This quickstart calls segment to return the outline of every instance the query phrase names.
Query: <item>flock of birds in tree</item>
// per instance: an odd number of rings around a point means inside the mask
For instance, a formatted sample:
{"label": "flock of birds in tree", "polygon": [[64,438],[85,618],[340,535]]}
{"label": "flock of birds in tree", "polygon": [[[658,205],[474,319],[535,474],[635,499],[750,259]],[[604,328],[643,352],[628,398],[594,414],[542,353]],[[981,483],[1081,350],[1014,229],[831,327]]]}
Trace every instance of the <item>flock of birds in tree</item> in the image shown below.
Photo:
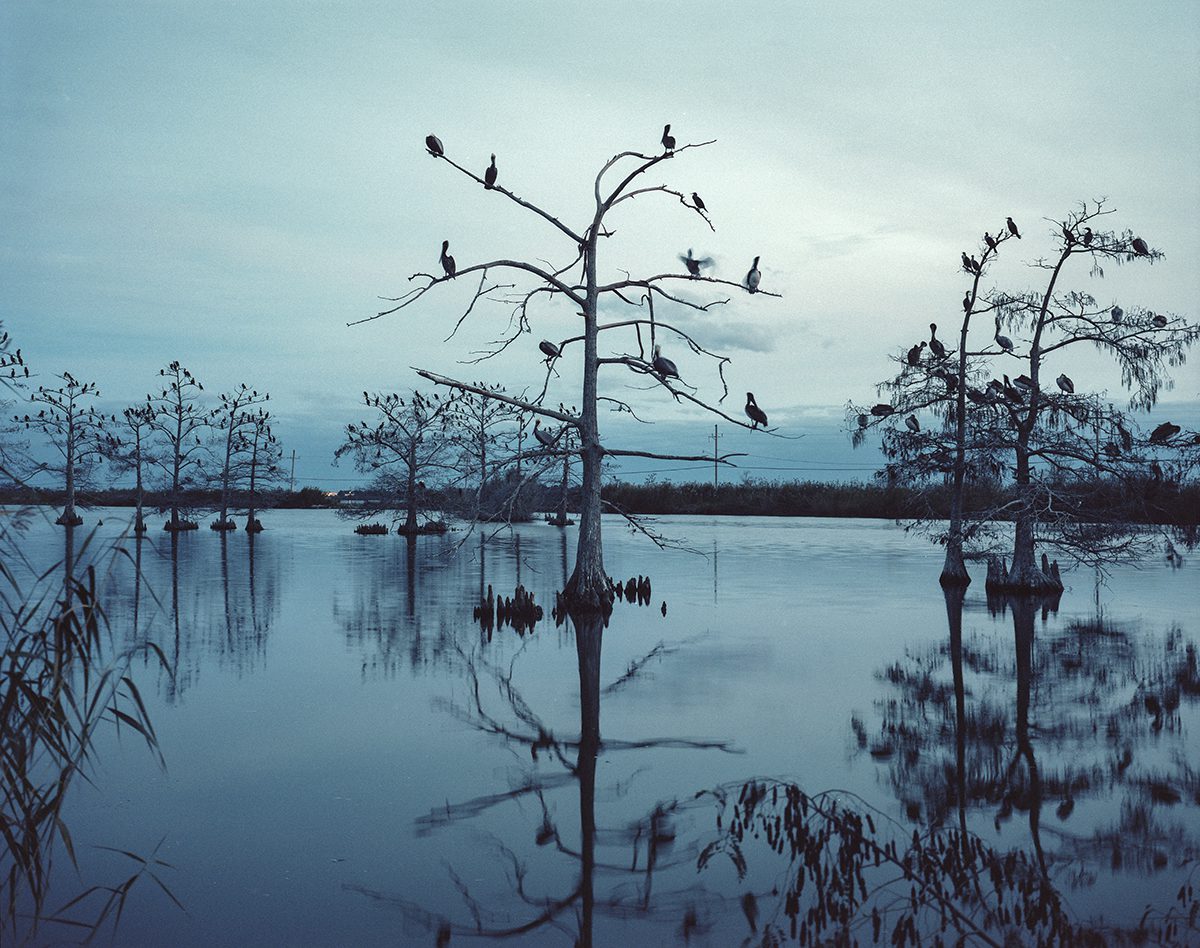
{"label": "flock of birds in tree", "polygon": [[[660,346],[655,345],[650,367],[661,379],[680,378],[678,368],[672,360],[662,355]],[[686,255],[679,256],[691,278],[700,278],[704,269],[714,265],[711,257],[696,258],[693,249],[689,248]],[[748,393],[744,412],[750,420],[752,430],[767,426],[767,414],[757,405],[753,393]],[[758,293],[761,284],[760,256],[755,256],[742,284],[750,294]],[[446,279],[454,278],[457,272],[456,260],[449,252],[449,240],[443,240],[440,255],[440,262]],[[548,367],[562,355],[561,347],[544,338],[538,345]],[[546,448],[553,448],[563,431],[553,433],[541,428],[539,420],[534,427],[535,438]],[[491,161],[484,173],[483,182],[485,188],[494,189],[498,175],[495,153],[490,155]],[[430,134],[425,139],[426,150],[434,157],[445,157],[444,145],[436,135]],[[676,149],[676,139],[670,133],[670,123],[664,126],[661,143],[668,156]],[[697,192],[693,191],[691,197],[694,208],[704,214],[708,208]],[[934,351],[944,354],[944,346],[937,340]]]}
{"label": "flock of birds in tree", "polygon": [[[995,406],[1004,404],[1012,408],[1023,406],[1034,388],[1033,380],[1023,374],[1012,380],[1005,374],[1002,381],[993,378],[983,390],[967,387],[966,398],[976,406]],[[936,338],[937,325],[930,322],[930,340],[915,344],[906,351],[904,359],[907,366],[914,367],[921,365],[923,353],[927,346],[934,360],[940,363],[946,359],[947,351],[943,343]],[[1061,229],[1068,248],[1080,243],[1085,248],[1092,246],[1095,236],[1089,225],[1078,236],[1065,221]],[[891,404],[880,403],[856,417],[858,426],[865,429],[873,418],[884,418],[896,413],[897,409]],[[1133,449],[1132,435],[1119,423],[1117,427],[1121,443],[1109,442],[1104,449],[1106,454],[1114,458]],[[1149,444],[1164,445],[1181,432],[1181,428],[1169,421],[1155,427],[1149,438]],[[959,375],[939,365],[930,370],[930,375],[944,381],[947,396],[957,393]],[[994,340],[1003,353],[1014,354],[1015,346],[1012,340],[1001,332],[1001,321],[999,315],[995,319]],[[963,270],[974,275],[981,275],[981,263],[963,250],[961,257]],[[1062,372],[1054,382],[1064,395],[1073,395],[1075,391],[1074,381]],[[1147,256],[1150,252],[1147,243],[1138,235],[1129,241],[1135,256]],[[1169,320],[1161,314],[1150,313],[1150,324],[1160,330],[1168,325]],[[1112,323],[1120,326],[1125,313],[1120,306],[1113,306],[1109,313]],[[910,413],[904,420],[905,426],[914,434],[921,430],[919,420]],[[1018,227],[1011,216],[1006,218],[1006,227],[1011,236],[1022,239]],[[991,252],[997,250],[998,240],[986,231],[983,239]],[[969,289],[962,300],[964,312],[970,313],[974,303]],[[1156,472],[1160,470],[1155,461],[1152,466]]]}

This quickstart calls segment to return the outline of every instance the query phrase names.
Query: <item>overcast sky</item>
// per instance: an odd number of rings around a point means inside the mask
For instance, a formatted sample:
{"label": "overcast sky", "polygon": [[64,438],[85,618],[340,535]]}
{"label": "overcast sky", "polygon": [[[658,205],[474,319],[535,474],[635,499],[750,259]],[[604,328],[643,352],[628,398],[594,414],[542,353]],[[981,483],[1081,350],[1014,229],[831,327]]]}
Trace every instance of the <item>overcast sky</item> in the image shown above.
{"label": "overcast sky", "polygon": [[[362,390],[411,390],[414,364],[464,378],[488,377],[517,390],[542,383],[537,340],[572,335],[579,317],[561,307],[532,310],[533,335],[483,367],[457,364],[507,325],[507,309],[479,307],[453,342],[442,342],[472,293],[469,279],[443,287],[403,313],[352,328],[418,271],[435,271],[443,238],[461,266],[504,256],[567,262],[572,250],[555,230],[426,155],[422,139],[436,131],[451,157],[481,173],[494,150],[502,183],[582,229],[589,219],[593,174],[618,150],[655,150],[666,121],[681,142],[717,140],[658,167],[652,181],[704,196],[717,233],[668,198],[623,204],[601,256],[602,273],[666,271],[688,247],[715,258],[717,275],[738,280],[759,254],[765,287],[783,298],[738,296],[702,317],[660,310],[727,355],[734,414],[750,389],[791,442],[728,430],[721,447],[754,453],[745,464],[760,476],[863,477],[875,463],[871,451],[850,452],[841,421],[846,401],[870,401],[893,352],[927,336],[929,321],[955,325],[966,280],[958,256],[1012,214],[1025,238],[1008,243],[987,284],[1017,291],[1036,285],[1028,262],[1053,248],[1052,224],[1082,199],[1110,198],[1115,228],[1131,227],[1167,254],[1157,265],[1113,268],[1098,282],[1081,262],[1065,281],[1107,299],[1197,318],[1200,308],[1200,10],[1195,3],[688,4],[123,2],[57,4],[13,1],[0,4],[0,316],[35,370],[97,380],[109,405],[141,399],[164,363],[180,358],[214,394],[242,382],[271,391],[284,445],[299,452],[298,480],[341,487],[354,473],[328,464]],[[711,450],[712,420],[611,375],[607,391],[632,400],[655,429],[604,418],[613,443],[690,453]],[[1195,359],[1178,370],[1159,414],[1196,424],[1200,379]],[[1114,369],[1073,355],[1051,367],[1122,401]],[[720,394],[710,365],[671,352],[703,394]],[[578,403],[577,376],[565,371],[550,399]],[[627,464],[639,473],[682,465]]]}

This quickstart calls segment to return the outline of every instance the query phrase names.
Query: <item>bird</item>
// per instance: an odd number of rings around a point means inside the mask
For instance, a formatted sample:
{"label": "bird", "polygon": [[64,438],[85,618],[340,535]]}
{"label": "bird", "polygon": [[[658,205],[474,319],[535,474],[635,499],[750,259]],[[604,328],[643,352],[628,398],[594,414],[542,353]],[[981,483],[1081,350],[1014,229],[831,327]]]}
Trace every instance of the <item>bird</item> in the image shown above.
{"label": "bird", "polygon": [[712,259],[707,257],[703,258],[694,258],[692,248],[689,248],[686,256],[680,255],[680,259],[684,264],[689,273],[693,277],[697,277],[701,276],[701,268],[712,265]]}
{"label": "bird", "polygon": [[448,253],[449,241],[444,239],[442,246],[440,261],[447,278],[451,278],[455,276],[456,270],[456,264],[454,258]]}
{"label": "bird", "polygon": [[696,209],[702,212],[706,211],[706,205],[696,192],[692,192],[691,196]]}
{"label": "bird", "polygon": [[920,425],[918,420],[915,415],[911,414],[905,418],[905,425],[911,432],[916,433],[920,431]]}
{"label": "bird", "polygon": [[1152,324],[1157,328],[1165,328],[1168,322],[1166,317],[1160,314],[1154,314],[1152,320]]}
{"label": "bird", "polygon": [[1149,440],[1153,444],[1163,444],[1182,431],[1180,427],[1170,422],[1164,422],[1155,428],[1151,434]]}
{"label": "bird", "polygon": [[967,398],[973,403],[979,405],[988,404],[990,400],[987,394],[976,389],[968,387],[966,394]]}
{"label": "bird", "polygon": [[969,290],[964,296],[962,302],[964,312],[970,313],[972,305]]}
{"label": "bird", "polygon": [[1023,374],[1012,380],[1013,386],[1024,395],[1028,394],[1033,388],[1033,381],[1026,375]]}
{"label": "bird", "polygon": [[1073,245],[1076,241],[1075,236],[1065,221],[1062,225],[1062,232],[1065,240],[1068,247]]}
{"label": "bird", "polygon": [[1090,227],[1086,227],[1082,236],[1082,243],[1086,246],[1090,246],[1093,239],[1093,233]]}
{"label": "bird", "polygon": [[1056,383],[1061,390],[1067,394],[1072,394],[1075,392],[1073,381],[1064,373],[1057,376]]}
{"label": "bird", "polygon": [[896,410],[892,405],[884,403],[880,403],[873,406],[870,411],[871,415],[878,417],[886,417],[894,413]]}
{"label": "bird", "polygon": [[1113,306],[1110,312],[1111,318],[1114,324],[1121,324],[1123,317],[1123,312],[1122,308],[1118,306]]}
{"label": "bird", "polygon": [[1133,440],[1130,432],[1122,425],[1118,424],[1117,429],[1121,442],[1122,448],[1127,452],[1132,449]]}
{"label": "bird", "polygon": [[557,358],[561,355],[561,348],[548,340],[542,340],[539,344],[540,351],[547,357],[547,362]]}
{"label": "bird", "polygon": [[913,345],[908,351],[906,357],[908,365],[915,366],[919,364],[920,359],[920,355],[926,344],[923,340],[919,345]]}
{"label": "bird", "polygon": [[866,428],[869,423],[869,416],[864,413],[857,414],[857,424],[859,428]]}
{"label": "bird", "polygon": [[551,434],[546,430],[540,428],[540,419],[535,421],[534,432],[535,439],[545,447],[552,447],[558,440],[559,434]]}
{"label": "bird", "polygon": [[756,255],[751,268],[748,272],[745,279],[745,284],[749,293],[757,293],[761,279],[761,274],[758,268],[760,257]]}
{"label": "bird", "polygon": [[928,345],[932,354],[939,360],[944,358],[946,354],[946,349],[943,343],[936,339],[936,323],[930,323],[931,337]]}
{"label": "bird", "polygon": [[974,272],[971,262],[971,260],[964,250],[961,254],[962,268],[968,272]]}
{"label": "bird", "polygon": [[1013,352],[1014,346],[1012,340],[1008,337],[1000,334],[1000,321],[998,317],[995,320],[995,340],[1000,347],[1005,351],[1010,353]]}
{"label": "bird", "polygon": [[1140,237],[1135,236],[1131,242],[1132,248],[1135,254],[1140,256],[1149,254],[1149,248],[1145,241]]}
{"label": "bird", "polygon": [[652,365],[655,371],[660,375],[664,377],[672,377],[679,378],[679,374],[676,366],[674,362],[660,354],[661,347],[656,344],[653,351]]}
{"label": "bird", "polygon": [[665,125],[661,141],[665,151],[668,152],[672,152],[676,146],[676,141],[674,137],[670,135],[670,124]]}
{"label": "bird", "polygon": [[1006,399],[1010,402],[1017,404],[1023,404],[1024,400],[1020,390],[1010,381],[1008,375],[1003,375],[1004,383],[1003,392]]}
{"label": "bird", "polygon": [[1006,224],[1008,229],[1011,234],[1021,240],[1021,234],[1020,234],[1017,226],[1010,216],[1006,218]]}
{"label": "bird", "polygon": [[752,428],[757,428],[760,423],[765,428],[768,423],[768,419],[765,413],[757,404],[753,393],[748,392],[745,407],[745,412],[752,422]]}
{"label": "bird", "polygon": [[431,134],[426,137],[425,142],[427,149],[432,156],[439,157],[444,156],[444,148],[441,141],[436,135]]}
{"label": "bird", "polygon": [[993,251],[997,249],[997,241],[987,232],[985,232],[984,239],[987,246]]}
{"label": "bird", "polygon": [[484,187],[491,190],[495,185],[498,173],[496,165],[496,157],[493,153],[491,156],[491,163],[485,172],[484,179]]}
{"label": "bird", "polygon": [[974,256],[973,254],[969,259],[970,269],[976,274],[981,274],[981,266]]}

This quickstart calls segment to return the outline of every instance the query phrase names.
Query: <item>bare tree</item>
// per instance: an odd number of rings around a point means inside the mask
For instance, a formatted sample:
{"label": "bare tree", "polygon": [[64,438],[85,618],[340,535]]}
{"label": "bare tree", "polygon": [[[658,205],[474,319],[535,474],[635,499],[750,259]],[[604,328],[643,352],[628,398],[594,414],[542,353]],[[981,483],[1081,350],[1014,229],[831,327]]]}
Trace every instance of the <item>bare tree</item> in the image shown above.
{"label": "bare tree", "polygon": [[231,393],[220,393],[219,398],[220,404],[210,412],[209,419],[211,426],[224,434],[224,459],[219,475],[221,487],[220,513],[217,520],[210,525],[213,530],[236,530],[236,522],[228,516],[231,487],[236,486],[238,469],[243,463],[242,453],[251,444],[242,435],[256,424],[251,409],[270,399],[269,393],[260,393],[242,383]]}
{"label": "bare tree", "polygon": [[[7,412],[12,406],[12,401],[6,396],[22,394],[29,378],[29,369],[25,362],[20,348],[13,348],[11,335],[0,325],[0,410]],[[9,436],[21,426],[15,420],[12,426],[0,427],[0,470],[0,474],[14,483],[20,482],[21,477],[17,470],[18,466],[18,451]]]}
{"label": "bare tree", "polygon": [[105,429],[109,419],[97,410],[92,402],[99,394],[97,384],[93,382],[80,382],[67,371],[57,376],[64,383],[57,388],[38,387],[28,398],[37,411],[13,420],[23,422],[26,429],[42,432],[62,458],[62,463],[51,467],[62,474],[64,489],[64,510],[55,523],[72,526],[83,522],[76,510],[76,492],[78,484],[89,475],[93,464],[105,457],[110,436]]}
{"label": "bare tree", "polygon": [[201,383],[176,360],[159,371],[163,381],[160,393],[147,395],[147,406],[153,413],[151,427],[166,450],[158,462],[168,478],[170,519],[166,526],[169,531],[196,529],[196,524],[180,516],[183,490],[197,482],[207,451],[201,436],[210,426],[209,415],[200,404]]}
{"label": "bare tree", "polygon": [[416,391],[407,400],[394,393],[388,394],[363,392],[364,404],[377,412],[377,420],[371,425],[366,420],[346,425],[346,440],[336,451],[335,458],[352,455],[357,470],[375,475],[374,488],[403,499],[405,522],[399,531],[411,536],[419,532],[417,515],[423,504],[427,479],[445,476],[454,470],[455,446],[453,431],[455,398],[427,397]]}
{"label": "bare tree", "polygon": [[146,531],[144,516],[145,478],[144,473],[150,465],[159,463],[154,456],[152,443],[154,412],[149,405],[125,407],[119,420],[122,427],[122,437],[111,440],[108,460],[119,468],[131,471],[135,474],[135,510],[134,533],[140,535]]}
{"label": "bare tree", "polygon": [[260,406],[256,411],[247,413],[238,435],[240,443],[238,449],[242,458],[247,480],[247,498],[246,531],[251,534],[259,532],[264,528],[256,518],[258,495],[264,482],[268,484],[282,480],[283,473],[280,463],[282,456],[282,449],[272,430],[270,413]]}
{"label": "bare tree", "polygon": [[[461,454],[462,474],[467,483],[477,478],[476,490],[469,516],[479,519],[489,519],[495,515],[496,500],[489,489],[494,479],[514,458],[509,442],[518,433],[513,425],[520,412],[514,405],[483,395],[467,393],[456,399],[454,408],[455,428],[454,439]],[[495,393],[503,393],[503,386],[477,382],[480,389]]]}
{"label": "bare tree", "polygon": [[[623,202],[656,196],[670,197],[712,229],[704,203],[664,184],[641,185],[645,175],[660,164],[711,142],[675,146],[674,138],[665,137],[660,155],[624,150],[607,161],[593,180],[591,219],[581,228],[574,227],[493,180],[488,182],[450,158],[435,135],[425,140],[429,153],[499,197],[513,202],[550,225],[567,244],[558,264],[501,258],[458,268],[444,240],[441,254],[442,274],[416,273],[409,279],[420,283],[402,296],[389,299],[394,304],[369,319],[387,316],[412,305],[438,286],[458,278],[478,274],[478,283],[466,308],[447,338],[451,338],[480,300],[506,303],[510,308],[509,326],[492,348],[474,361],[481,361],[509,348],[530,331],[530,304],[545,301],[565,302],[576,308],[582,320],[581,332],[556,344],[546,339],[540,348],[546,355],[546,380],[538,397],[517,399],[423,369],[418,373],[436,384],[502,401],[547,420],[577,430],[582,467],[580,525],[575,568],[564,592],[578,610],[607,610],[613,601],[603,563],[601,536],[601,473],[604,456],[637,456],[671,460],[709,460],[713,458],[618,449],[601,444],[597,412],[602,400],[617,410],[633,411],[626,401],[600,393],[600,367],[621,367],[680,402],[689,402],[738,426],[758,428],[726,413],[720,406],[727,392],[723,369],[730,360],[703,347],[686,330],[654,318],[655,301],[701,312],[728,301],[728,297],[700,302],[691,297],[696,290],[732,289],[763,294],[757,257],[742,282],[702,275],[705,262],[685,257],[688,272],[661,272],[646,276],[601,276],[599,264],[600,239],[614,237],[610,217]],[[712,404],[681,380],[676,363],[659,351],[659,335],[694,353],[714,360],[723,395]],[[556,360],[572,346],[579,346],[583,380],[580,413],[549,409],[544,403]],[[600,356],[600,333],[617,333],[637,349]],[[633,309],[629,317],[601,324],[601,309]],[[533,286],[493,282],[493,272],[515,275]]]}

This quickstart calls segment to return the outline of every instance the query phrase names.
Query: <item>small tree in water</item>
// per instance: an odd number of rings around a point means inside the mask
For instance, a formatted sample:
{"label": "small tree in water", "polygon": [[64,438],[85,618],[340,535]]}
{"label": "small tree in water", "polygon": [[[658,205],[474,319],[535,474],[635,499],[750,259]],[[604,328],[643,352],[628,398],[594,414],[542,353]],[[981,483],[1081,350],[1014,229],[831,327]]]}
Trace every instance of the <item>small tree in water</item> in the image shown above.
{"label": "small tree in water", "polygon": [[196,525],[180,516],[183,491],[197,482],[207,450],[201,436],[210,426],[209,416],[200,404],[201,383],[176,360],[160,371],[162,386],[160,393],[147,395],[147,406],[154,416],[151,425],[163,449],[159,462],[168,482],[170,519],[166,525],[166,530],[194,529]]}
{"label": "small tree in water", "polygon": [[231,489],[236,488],[250,459],[246,455],[251,442],[242,436],[255,426],[255,417],[251,409],[270,399],[269,393],[260,393],[243,383],[231,393],[219,394],[220,405],[210,412],[210,425],[223,434],[223,462],[219,476],[221,493],[219,517],[211,526],[214,530],[236,530],[236,522],[228,516]]}
{"label": "small tree in water", "polygon": [[108,458],[119,470],[133,471],[135,478],[135,510],[134,533],[140,535],[146,531],[144,517],[145,473],[150,465],[160,463],[154,455],[152,441],[154,410],[146,404],[124,408],[119,420],[121,435],[110,443]]}
{"label": "small tree in water", "polygon": [[[556,343],[545,339],[540,347],[546,358],[546,383],[537,399],[516,399],[425,370],[418,373],[437,384],[499,400],[576,431],[582,466],[580,523],[575,568],[564,593],[576,609],[609,609],[612,599],[603,562],[601,538],[601,470],[604,456],[637,456],[657,459],[711,461],[712,456],[688,456],[611,448],[601,443],[597,414],[599,402],[606,401],[620,410],[632,410],[624,401],[600,394],[599,371],[602,366],[619,366],[664,388],[676,401],[688,401],[744,428],[757,427],[730,416],[718,406],[727,393],[723,370],[729,359],[703,348],[686,331],[655,319],[654,301],[704,311],[727,300],[694,301],[679,293],[681,287],[731,288],[761,294],[757,256],[741,283],[703,275],[709,261],[688,255],[682,259],[687,272],[663,272],[645,276],[601,277],[599,263],[600,240],[614,236],[609,217],[622,202],[655,195],[670,196],[712,228],[703,200],[661,185],[639,185],[646,174],[664,161],[713,142],[680,145],[664,131],[661,154],[622,151],[603,164],[590,190],[594,208],[584,227],[573,227],[500,184],[494,166],[482,178],[449,158],[436,135],[425,139],[428,151],[486,189],[513,202],[545,221],[565,239],[566,249],[558,265],[502,258],[458,268],[445,240],[441,249],[442,274],[418,273],[409,278],[422,284],[393,300],[396,305],[370,318],[387,315],[409,306],[440,284],[477,272],[479,283],[450,337],[481,298],[512,305],[511,328],[489,355],[503,351],[530,331],[528,306],[541,298],[566,302],[577,310],[582,321],[581,333]],[[724,393],[715,405],[707,402],[681,381],[676,364],[657,350],[660,333],[696,354],[715,359]],[[551,409],[543,404],[555,361],[571,346],[581,347],[582,409],[577,413]],[[599,355],[598,338],[603,332],[617,332],[636,345],[636,350],[605,357]],[[511,284],[489,283],[489,270],[532,278],[533,288],[515,290]],[[602,307],[634,309],[631,318],[599,322]]]}
{"label": "small tree in water", "polygon": [[64,383],[58,388],[38,387],[28,399],[35,410],[21,419],[27,429],[40,431],[62,457],[62,464],[56,468],[62,473],[65,498],[63,511],[57,521],[60,525],[73,526],[83,521],[76,511],[76,492],[80,481],[88,476],[92,464],[105,457],[110,438],[105,428],[110,419],[97,411],[91,402],[100,394],[95,382],[80,382],[67,371],[57,376]]}

